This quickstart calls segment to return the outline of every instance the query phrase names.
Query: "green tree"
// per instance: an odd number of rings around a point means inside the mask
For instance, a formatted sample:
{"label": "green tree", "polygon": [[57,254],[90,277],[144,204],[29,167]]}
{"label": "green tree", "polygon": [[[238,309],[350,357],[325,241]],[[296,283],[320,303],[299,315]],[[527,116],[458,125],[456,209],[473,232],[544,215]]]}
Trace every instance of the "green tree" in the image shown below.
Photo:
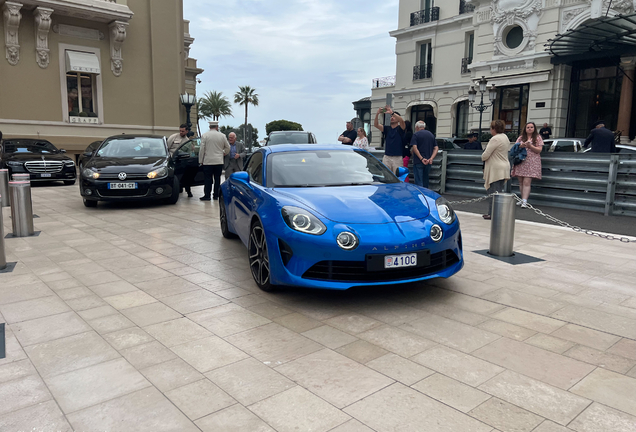
{"label": "green tree", "polygon": [[223,96],[222,92],[211,91],[204,94],[204,96],[199,99],[200,111],[204,119],[212,118],[213,120],[218,121],[220,117],[233,116],[230,102],[227,97]]}
{"label": "green tree", "polygon": [[254,106],[258,106],[259,103],[258,94],[256,94],[254,89],[249,86],[239,86],[239,91],[235,93],[234,98],[234,102],[245,106],[245,118],[244,127],[247,128],[249,123],[247,121],[248,117],[248,107],[251,103]]}
{"label": "green tree", "polygon": [[294,130],[303,131],[302,125],[298,123],[286,120],[277,120],[266,124],[266,134],[268,135],[274,131],[281,131]]}
{"label": "green tree", "polygon": [[230,126],[220,126],[219,131],[224,134],[229,138],[229,134],[232,132],[237,133],[237,131],[234,127]]}

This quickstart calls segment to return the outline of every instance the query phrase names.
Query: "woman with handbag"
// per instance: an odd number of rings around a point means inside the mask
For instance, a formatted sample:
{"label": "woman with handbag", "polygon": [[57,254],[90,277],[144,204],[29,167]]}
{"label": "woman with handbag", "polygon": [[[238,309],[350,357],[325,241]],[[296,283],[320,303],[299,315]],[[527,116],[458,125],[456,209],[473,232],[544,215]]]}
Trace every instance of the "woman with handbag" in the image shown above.
{"label": "woman with handbag", "polygon": [[[484,162],[484,173],[485,187],[488,194],[504,191],[506,181],[510,179],[510,165],[508,157],[510,142],[508,138],[504,133],[505,125],[502,120],[491,121],[490,130],[492,137],[481,157]],[[488,213],[483,215],[484,220],[491,220],[492,201],[489,201]]]}
{"label": "woman with handbag", "polygon": [[517,140],[520,148],[527,150],[527,157],[519,164],[514,166],[511,175],[518,178],[519,185],[522,201],[516,203],[523,208],[527,208],[527,203],[531,190],[531,185],[532,179],[542,179],[542,168],[540,155],[543,145],[543,141],[537,130],[534,122],[528,122],[522,134]]}

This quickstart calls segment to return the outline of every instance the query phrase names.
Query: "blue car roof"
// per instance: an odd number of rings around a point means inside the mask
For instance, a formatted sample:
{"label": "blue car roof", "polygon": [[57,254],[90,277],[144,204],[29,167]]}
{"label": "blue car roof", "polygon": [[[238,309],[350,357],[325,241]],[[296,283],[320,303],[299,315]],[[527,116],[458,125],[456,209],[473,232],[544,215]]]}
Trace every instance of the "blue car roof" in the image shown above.
{"label": "blue car roof", "polygon": [[356,148],[349,145],[335,144],[279,144],[281,145],[269,146],[262,147],[269,153],[287,152],[294,151],[305,151],[328,150],[333,150],[350,151]]}

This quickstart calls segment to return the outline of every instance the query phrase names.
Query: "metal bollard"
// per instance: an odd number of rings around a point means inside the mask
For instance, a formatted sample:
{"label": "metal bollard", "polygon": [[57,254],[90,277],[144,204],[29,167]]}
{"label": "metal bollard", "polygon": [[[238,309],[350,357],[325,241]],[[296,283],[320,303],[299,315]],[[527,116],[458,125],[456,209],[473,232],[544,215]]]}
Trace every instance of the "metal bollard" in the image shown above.
{"label": "metal bollard", "polygon": [[13,237],[25,237],[34,235],[33,213],[32,209],[31,192],[30,182],[24,181],[11,181],[9,186],[11,197],[11,208],[13,231]]}
{"label": "metal bollard", "polygon": [[[4,236],[3,215],[2,208],[0,205],[0,271],[5,269],[7,268],[7,264],[5,250],[4,240]],[[0,198],[2,198],[1,195]]]}
{"label": "metal bollard", "polygon": [[26,181],[30,182],[30,174],[12,174],[12,181]]}
{"label": "metal bollard", "polygon": [[0,169],[0,208],[5,207],[10,207],[10,198],[8,186],[9,177],[9,173],[7,169]]}
{"label": "metal bollard", "polygon": [[515,202],[513,194],[497,194],[493,196],[493,202],[490,241],[490,255],[502,257],[509,257],[513,255],[515,223]]}

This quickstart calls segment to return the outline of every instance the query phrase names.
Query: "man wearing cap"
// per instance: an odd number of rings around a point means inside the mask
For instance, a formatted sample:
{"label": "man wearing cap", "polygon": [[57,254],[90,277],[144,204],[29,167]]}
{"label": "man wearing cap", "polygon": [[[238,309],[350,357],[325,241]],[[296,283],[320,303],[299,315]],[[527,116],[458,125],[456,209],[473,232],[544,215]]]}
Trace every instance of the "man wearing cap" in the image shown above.
{"label": "man wearing cap", "polygon": [[[379,108],[376,114],[374,122],[374,126],[384,134],[385,138],[385,154],[382,161],[394,174],[398,168],[403,167],[403,142],[406,126],[404,119],[398,113],[394,111],[387,105],[385,108]],[[391,114],[390,125],[386,126],[380,124],[378,117],[384,112]]]}
{"label": "man wearing cap", "polygon": [[614,133],[605,127],[605,123],[602,119],[593,124],[594,128],[585,141],[584,146],[585,149],[591,144],[591,152],[602,153],[612,153],[616,151],[614,137]]}
{"label": "man wearing cap", "polygon": [[186,124],[181,124],[179,128],[179,132],[172,135],[167,139],[168,148],[171,154],[174,154],[178,148],[188,140],[188,132]]}
{"label": "man wearing cap", "polygon": [[478,133],[472,133],[468,135],[468,142],[464,145],[464,149],[469,150],[483,150],[482,147],[481,142],[478,141]]}
{"label": "man wearing cap", "polygon": [[224,164],[224,156],[230,154],[230,145],[225,135],[218,131],[218,121],[210,121],[210,130],[202,135],[199,156],[199,162],[202,166],[204,175],[204,196],[200,198],[203,201],[211,201],[212,187],[214,183],[214,191],[212,199],[218,200],[220,188],[220,180]]}

